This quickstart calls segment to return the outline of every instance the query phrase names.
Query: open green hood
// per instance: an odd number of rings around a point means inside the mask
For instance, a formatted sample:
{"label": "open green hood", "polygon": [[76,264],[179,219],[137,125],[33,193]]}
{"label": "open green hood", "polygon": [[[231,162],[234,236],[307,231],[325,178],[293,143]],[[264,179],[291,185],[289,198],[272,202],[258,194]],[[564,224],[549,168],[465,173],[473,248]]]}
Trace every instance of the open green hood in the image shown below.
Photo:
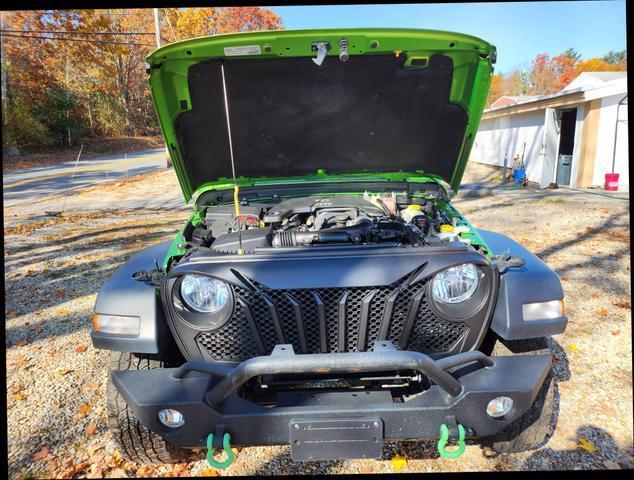
{"label": "open green hood", "polygon": [[[332,178],[354,174],[380,175],[395,172],[422,173],[445,180],[457,191],[483,110],[495,59],[495,47],[478,38],[449,32],[403,29],[330,29],[322,30],[251,32],[198,38],[170,44],[155,51],[147,57],[150,88],[163,132],[186,200],[196,192],[211,188],[225,188],[233,181],[227,120],[229,116],[236,174],[240,184],[253,184],[257,181],[294,178]],[[327,54],[320,66],[313,60],[319,55],[320,43]],[[228,106],[226,111],[222,75],[224,69]]]}

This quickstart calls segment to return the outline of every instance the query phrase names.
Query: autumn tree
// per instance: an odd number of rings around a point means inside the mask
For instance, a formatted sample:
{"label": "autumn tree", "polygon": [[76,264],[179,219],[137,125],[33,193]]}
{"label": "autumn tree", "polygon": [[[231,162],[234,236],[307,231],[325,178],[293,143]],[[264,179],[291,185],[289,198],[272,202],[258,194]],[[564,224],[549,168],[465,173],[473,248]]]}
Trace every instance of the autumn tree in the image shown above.
{"label": "autumn tree", "polygon": [[602,58],[607,64],[612,65],[619,64],[625,61],[627,54],[626,50],[622,50],[620,51],[610,51]]}
{"label": "autumn tree", "polygon": [[485,104],[485,108],[489,108],[491,104],[502,96],[503,92],[503,88],[504,78],[502,74],[497,74],[492,76],[491,81],[490,87],[488,92],[487,99]]}
{"label": "autumn tree", "polygon": [[556,76],[554,86],[555,91],[560,91],[571,82],[577,75],[575,67],[577,61],[575,60],[574,56],[570,56],[565,53],[557,56],[552,59],[551,63],[555,71]]}
{"label": "autumn tree", "polygon": [[[154,49],[154,22],[152,9],[79,10],[48,10],[4,12],[3,28],[17,31],[14,36],[2,36],[4,70],[6,74],[8,95],[3,133],[3,145],[15,145],[24,149],[74,145],[84,134],[99,137],[158,133],[157,123],[149,92],[143,59]],[[165,43],[196,36],[243,31],[282,28],[281,19],[268,9],[256,7],[161,9],[161,37]],[[62,40],[71,36],[73,41]]]}
{"label": "autumn tree", "polygon": [[194,37],[255,30],[274,30],[282,28],[281,18],[276,14],[268,9],[257,7],[207,7],[203,8],[171,8],[163,9],[165,20],[162,30],[162,34],[171,41],[175,41]]}
{"label": "autumn tree", "polygon": [[548,54],[538,54],[532,62],[531,70],[529,74],[529,85],[527,90],[529,95],[542,95],[557,92],[555,84],[557,79],[557,73],[550,59]]}
{"label": "autumn tree", "polygon": [[581,58],[581,54],[578,52],[573,48],[567,48],[563,53],[558,56],[561,57],[572,60],[573,65],[577,61]]}
{"label": "autumn tree", "polygon": [[526,73],[519,70],[514,70],[509,76],[504,78],[503,83],[503,90],[502,94],[507,95],[514,96],[525,95],[527,91],[527,77]]}
{"label": "autumn tree", "polygon": [[624,70],[624,65],[621,63],[610,64],[601,58],[593,58],[586,61],[579,61],[576,67],[576,71],[577,75],[583,72],[591,72],[614,71],[620,71]]}

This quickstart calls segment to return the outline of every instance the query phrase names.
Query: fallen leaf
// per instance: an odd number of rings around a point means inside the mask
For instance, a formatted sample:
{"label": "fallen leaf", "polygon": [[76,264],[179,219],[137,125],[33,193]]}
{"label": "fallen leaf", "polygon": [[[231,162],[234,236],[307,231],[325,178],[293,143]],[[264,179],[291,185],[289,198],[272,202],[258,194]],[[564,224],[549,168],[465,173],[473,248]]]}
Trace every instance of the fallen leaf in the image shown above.
{"label": "fallen leaf", "polygon": [[601,406],[604,412],[609,415],[611,416],[615,416],[617,413],[617,411],[606,403],[605,402],[601,402]]}
{"label": "fallen leaf", "polygon": [[589,452],[590,453],[594,453],[597,449],[597,448],[594,443],[581,437],[580,437],[577,444],[577,448],[583,449]]}
{"label": "fallen leaf", "polygon": [[93,424],[89,424],[86,429],[85,432],[85,433],[87,436],[91,436],[95,435],[96,431],[97,430],[95,425]]}
{"label": "fallen leaf", "polygon": [[620,464],[614,461],[607,459],[609,460],[604,460],[604,464],[606,468],[611,470],[614,469],[620,469],[622,468]]}
{"label": "fallen leaf", "polygon": [[115,468],[110,472],[108,473],[107,478],[128,478],[128,476],[124,469],[120,468]]}
{"label": "fallen leaf", "polygon": [[65,315],[69,313],[69,309],[64,307],[64,308],[59,309],[55,312],[60,315]]}
{"label": "fallen leaf", "polygon": [[56,290],[54,294],[55,298],[60,298],[64,296],[65,294],[64,290],[58,289],[60,290]]}
{"label": "fallen leaf", "polygon": [[615,336],[620,334],[621,332],[621,330],[611,330],[610,333]]}
{"label": "fallen leaf", "polygon": [[79,409],[79,413],[82,414],[86,414],[90,412],[91,410],[91,406],[87,404],[82,404]]}
{"label": "fallen leaf", "polygon": [[596,314],[602,317],[606,317],[608,314],[609,313],[607,309],[603,308],[599,309],[600,310],[595,311]]}
{"label": "fallen leaf", "polygon": [[631,304],[629,300],[617,300],[613,302],[613,305],[618,307],[621,308],[627,309],[631,309]]}
{"label": "fallen leaf", "polygon": [[18,315],[18,313],[16,309],[13,309],[6,313],[6,319],[12,319],[17,317]]}
{"label": "fallen leaf", "polygon": [[212,477],[219,476],[217,470],[213,469],[210,468],[210,469],[203,470],[200,474],[201,476],[206,477]]}
{"label": "fallen leaf", "polygon": [[[103,449],[104,447],[104,445],[100,444],[93,444],[86,447],[86,448],[90,455],[92,455],[99,450]],[[90,462],[93,463],[95,462]]]}
{"label": "fallen leaf", "polygon": [[123,463],[123,459],[119,451],[117,450],[115,450],[112,456],[112,459],[116,465],[121,465],[119,464]]}
{"label": "fallen leaf", "polygon": [[81,345],[82,346],[78,346],[75,350],[77,353],[81,353],[86,351],[88,349],[85,346]]}
{"label": "fallen leaf", "polygon": [[579,347],[575,344],[570,344],[569,347],[572,352],[579,350]]}
{"label": "fallen leaf", "polygon": [[18,357],[10,363],[13,365],[18,366],[26,366],[28,363],[28,359],[25,357]]}
{"label": "fallen leaf", "polygon": [[72,466],[69,468],[61,473],[59,478],[63,478],[63,479],[75,477],[78,469],[74,466]]}
{"label": "fallen leaf", "polygon": [[394,470],[394,471],[399,472],[402,468],[407,466],[407,457],[405,456],[396,455],[390,460],[390,464]]}
{"label": "fallen leaf", "polygon": [[10,394],[15,394],[23,390],[24,390],[24,386],[20,385],[17,385],[12,387],[8,390],[9,395]]}
{"label": "fallen leaf", "polygon": [[65,375],[71,371],[70,369],[62,368],[61,369],[57,369],[56,372],[59,375]]}
{"label": "fallen leaf", "polygon": [[49,456],[49,451],[48,447],[45,446],[40,450],[32,455],[32,460],[40,460],[45,458]]}
{"label": "fallen leaf", "polygon": [[154,468],[150,466],[145,465],[141,465],[135,473],[135,477],[139,478],[140,477],[155,477],[156,475],[154,472]]}
{"label": "fallen leaf", "polygon": [[26,346],[28,344],[27,340],[22,340],[15,345],[19,346]]}
{"label": "fallen leaf", "polygon": [[16,400],[23,400],[27,398],[27,396],[23,394],[19,393],[17,393],[13,395],[13,398]]}

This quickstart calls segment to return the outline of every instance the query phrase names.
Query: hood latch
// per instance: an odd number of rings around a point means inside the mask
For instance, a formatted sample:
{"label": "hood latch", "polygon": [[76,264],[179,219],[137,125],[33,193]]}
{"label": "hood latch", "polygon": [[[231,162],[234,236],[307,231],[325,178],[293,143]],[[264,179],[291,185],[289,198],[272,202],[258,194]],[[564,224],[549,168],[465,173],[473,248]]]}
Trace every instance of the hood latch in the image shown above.
{"label": "hood latch", "polygon": [[313,42],[311,46],[311,51],[317,51],[317,57],[312,59],[312,60],[316,65],[321,66],[325,58],[327,53],[331,48],[330,42]]}

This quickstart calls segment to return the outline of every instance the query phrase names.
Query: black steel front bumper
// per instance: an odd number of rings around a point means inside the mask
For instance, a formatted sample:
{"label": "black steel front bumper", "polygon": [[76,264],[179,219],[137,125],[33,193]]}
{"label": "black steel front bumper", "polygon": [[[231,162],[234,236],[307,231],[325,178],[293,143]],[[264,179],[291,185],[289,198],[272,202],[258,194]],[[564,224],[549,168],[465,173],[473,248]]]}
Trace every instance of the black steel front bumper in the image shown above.
{"label": "black steel front bumper", "polygon": [[[137,371],[119,371],[112,374],[113,382],[140,422],[174,445],[184,447],[200,447],[204,445],[208,434],[215,432],[218,424],[231,434],[232,443],[237,446],[289,444],[293,422],[360,418],[381,420],[385,440],[438,439],[440,426],[450,415],[466,427],[469,437],[484,437],[494,435],[525,413],[532,404],[550,368],[550,355],[489,357],[477,351],[466,352],[435,361],[422,353],[396,350],[389,341],[376,342],[371,352],[295,355],[291,345],[278,345],[270,356],[254,357],[233,368],[201,362],[187,362],[179,368]],[[271,409],[239,397],[241,387],[249,380],[260,375],[291,374],[362,373],[414,369],[432,381],[430,388],[404,402],[395,403],[389,391],[365,391],[361,390],[292,392],[279,393],[277,404]],[[514,403],[510,412],[502,418],[490,418],[485,410],[489,400],[501,395],[511,397]],[[176,409],[184,414],[186,424],[176,429],[165,428],[158,420],[158,411],[166,408]]]}

